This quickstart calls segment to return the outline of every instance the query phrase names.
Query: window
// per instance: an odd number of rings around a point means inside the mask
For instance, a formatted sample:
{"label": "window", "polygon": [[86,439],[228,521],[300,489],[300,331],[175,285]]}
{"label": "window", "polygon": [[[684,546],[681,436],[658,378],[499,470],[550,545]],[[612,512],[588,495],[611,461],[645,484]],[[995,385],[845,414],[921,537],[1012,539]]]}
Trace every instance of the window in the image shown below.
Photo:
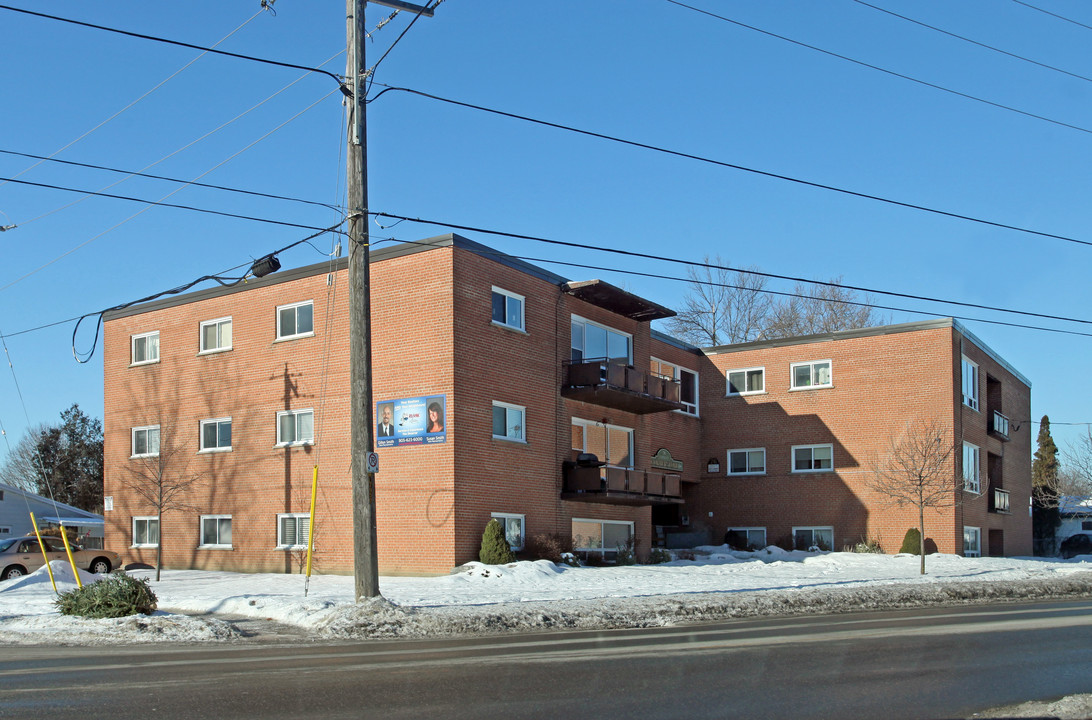
{"label": "window", "polygon": [[632,542],[634,525],[632,522],[624,522],[573,518],[572,523],[572,535],[573,549],[586,555],[597,554],[605,560],[615,559],[618,548],[627,546]]}
{"label": "window", "polygon": [[599,459],[613,466],[629,468],[633,467],[633,429],[572,418],[572,448],[577,451],[595,454]]}
{"label": "window", "polygon": [[823,551],[831,551],[833,547],[833,527],[793,527],[794,549],[812,551],[816,550]]}
{"label": "window", "polygon": [[0,526],[0,535],[10,535],[12,532],[12,528],[9,526]]}
{"label": "window", "polygon": [[217,352],[232,349],[232,319],[229,317],[200,323],[200,353],[206,353]]}
{"label": "window", "polygon": [[496,287],[492,287],[492,323],[521,331],[525,331],[524,304],[524,297]]}
{"label": "window", "polygon": [[230,515],[208,515],[200,517],[201,529],[201,547],[231,548],[232,542],[232,519]]}
{"label": "window", "polygon": [[963,404],[975,410],[979,410],[979,369],[978,365],[963,355],[962,360],[962,398]]}
{"label": "window", "polygon": [[492,434],[493,438],[522,442],[526,442],[524,422],[525,412],[524,407],[497,402],[493,402],[492,413]]}
{"label": "window", "polygon": [[791,364],[791,389],[815,388],[832,386],[832,365],[830,360],[798,363]]}
{"label": "window", "polygon": [[147,333],[132,336],[132,364],[135,365],[159,362],[159,331]]}
{"label": "window", "polygon": [[792,446],[793,473],[816,472],[832,470],[832,445],[828,444],[821,445]]}
{"label": "window", "polygon": [[277,307],[277,339],[280,340],[313,335],[313,301],[308,301],[289,305]]}
{"label": "window", "polygon": [[1092,521],[1085,520],[1081,522],[1081,527],[1082,531],[1087,531],[1092,530]]}
{"label": "window", "polygon": [[133,547],[156,547],[159,543],[159,521],[157,517],[133,517]]}
{"label": "window", "polygon": [[313,417],[313,410],[305,410],[285,411],[277,413],[277,445],[309,444],[314,442]]}
{"label": "window", "polygon": [[674,364],[663,361],[653,357],[650,361],[651,373],[669,378],[679,383],[680,387],[680,400],[686,406],[681,412],[696,416],[698,415],[698,379],[696,373]]}
{"label": "window", "polygon": [[524,531],[525,516],[521,515],[502,513],[492,513],[490,516],[498,521],[510,546],[513,551],[519,551],[523,549],[524,545],[525,529]]}
{"label": "window", "polygon": [[132,429],[132,457],[158,456],[160,448],[160,427],[156,425],[154,426],[136,427]]}
{"label": "window", "polygon": [[206,452],[231,450],[232,444],[231,432],[232,424],[231,417],[200,421],[200,451]]}
{"label": "window", "polygon": [[979,527],[964,526],[963,533],[963,555],[967,557],[981,557],[981,531]]}
{"label": "window", "polygon": [[766,539],[766,529],[763,527],[742,527],[740,528],[728,528],[725,535],[725,543],[734,549],[753,551],[762,549],[767,546]]}
{"label": "window", "polygon": [[963,462],[962,466],[963,470],[964,490],[974,493],[980,492],[980,477],[979,448],[972,444],[963,442]]}
{"label": "window", "polygon": [[727,395],[743,395],[761,393],[765,392],[764,381],[764,367],[733,370],[727,371]]}
{"label": "window", "polygon": [[277,549],[303,549],[307,547],[309,538],[309,514],[294,513],[296,514],[281,514],[277,516],[278,530]]}
{"label": "window", "polygon": [[728,450],[728,475],[765,474],[765,459],[766,454],[764,448]]}
{"label": "window", "polygon": [[587,360],[612,360],[628,363],[632,362],[631,344],[631,336],[573,315],[571,321],[571,360],[578,363]]}

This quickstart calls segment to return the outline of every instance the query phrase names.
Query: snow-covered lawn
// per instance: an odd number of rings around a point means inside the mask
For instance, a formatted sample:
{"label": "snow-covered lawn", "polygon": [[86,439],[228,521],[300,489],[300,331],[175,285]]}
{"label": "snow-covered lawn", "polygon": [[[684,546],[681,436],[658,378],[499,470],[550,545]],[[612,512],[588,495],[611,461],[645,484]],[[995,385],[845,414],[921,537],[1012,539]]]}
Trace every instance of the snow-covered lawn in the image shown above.
{"label": "snow-covered lawn", "polygon": [[[215,641],[238,638],[237,630],[216,616],[245,617],[276,621],[315,637],[393,637],[569,627],[578,628],[666,625],[713,617],[800,612],[843,612],[852,609],[962,602],[982,598],[1092,596],[1092,555],[1067,560],[1034,558],[967,558],[951,555],[928,555],[926,576],[920,575],[917,556],[840,553],[786,552],[774,547],[755,553],[732,552],[725,547],[696,548],[696,558],[649,566],[575,568],[539,561],[492,567],[472,562],[449,576],[425,578],[381,577],[382,599],[355,604],[353,579],[347,576],[313,575],[304,596],[305,577],[298,575],[165,570],[157,583],[153,571],[132,571],[132,576],[149,578],[161,608],[155,615],[109,620],[90,620],[61,616],[53,606],[55,596],[45,568],[22,578],[0,582],[0,644],[39,643],[91,644],[160,641]],[[60,591],[76,587],[70,568],[54,563]],[[97,577],[80,571],[85,584]]]}

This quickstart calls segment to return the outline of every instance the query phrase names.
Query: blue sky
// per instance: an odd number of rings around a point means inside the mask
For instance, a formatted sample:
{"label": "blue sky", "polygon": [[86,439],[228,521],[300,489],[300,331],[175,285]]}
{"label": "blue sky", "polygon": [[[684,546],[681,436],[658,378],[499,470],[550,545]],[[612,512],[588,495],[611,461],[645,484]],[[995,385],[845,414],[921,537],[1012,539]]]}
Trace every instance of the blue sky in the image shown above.
{"label": "blue sky", "polygon": [[[850,0],[822,2],[687,0],[720,19],[665,0],[529,3],[502,0],[448,0],[414,24],[378,68],[371,94],[392,85],[789,177],[1092,243],[1087,186],[1092,157],[1092,7],[1075,0],[1030,0],[1065,21],[1013,0],[973,3],[876,1],[874,5],[1057,70],[983,48]],[[510,119],[401,92],[388,92],[369,105],[370,208],[449,223],[692,260],[718,254],[732,265],[883,290],[1089,320],[1092,246],[945,217]],[[146,172],[331,204],[344,203],[342,96],[329,76],[206,54],[176,75],[199,52],[0,10],[5,42],[0,47],[0,178],[100,191],[122,175],[30,160],[9,153],[53,155],[58,159],[131,170]],[[244,264],[310,234],[302,229],[94,197],[76,194],[0,180],[0,225],[18,225],[0,236],[0,323],[14,371],[0,374],[0,419],[14,444],[29,423],[54,422],[72,402],[102,417],[101,347],[86,365],[72,360],[72,322],[26,331],[133,300]],[[261,11],[258,0],[172,3],[9,0],[16,7],[200,45],[224,50],[343,73],[344,3],[277,0],[276,15]],[[988,324],[989,319],[1092,334],[1092,325],[876,296],[893,323],[953,314],[1033,382],[1033,419],[1049,414],[1060,445],[1085,432],[1092,413],[1081,378],[1092,337]],[[464,235],[576,279],[602,278],[674,308],[687,290],[682,282],[549,264],[560,261],[666,276],[684,275],[676,265],[463,231]],[[331,208],[187,187],[165,201],[321,228],[340,220]],[[135,178],[103,191],[156,201],[179,189],[176,183]],[[328,235],[280,256],[286,268],[318,262],[331,247]],[[450,231],[444,226],[403,222],[372,237],[415,240]],[[375,34],[366,51],[374,62],[410,23],[404,12]],[[76,338],[79,351],[92,346],[93,317]],[[391,12],[369,4],[369,29]],[[168,78],[166,83],[93,132],[88,132]],[[792,282],[771,282],[770,289],[791,290]]]}

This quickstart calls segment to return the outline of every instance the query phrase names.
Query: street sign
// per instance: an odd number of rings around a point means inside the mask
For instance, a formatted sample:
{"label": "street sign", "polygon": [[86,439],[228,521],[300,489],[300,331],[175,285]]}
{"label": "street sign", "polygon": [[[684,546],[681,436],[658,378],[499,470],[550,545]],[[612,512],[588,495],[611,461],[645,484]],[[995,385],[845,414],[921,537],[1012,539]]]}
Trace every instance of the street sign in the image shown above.
{"label": "street sign", "polygon": [[366,464],[366,471],[369,473],[377,473],[379,461],[378,458],[378,453],[374,452],[367,453]]}

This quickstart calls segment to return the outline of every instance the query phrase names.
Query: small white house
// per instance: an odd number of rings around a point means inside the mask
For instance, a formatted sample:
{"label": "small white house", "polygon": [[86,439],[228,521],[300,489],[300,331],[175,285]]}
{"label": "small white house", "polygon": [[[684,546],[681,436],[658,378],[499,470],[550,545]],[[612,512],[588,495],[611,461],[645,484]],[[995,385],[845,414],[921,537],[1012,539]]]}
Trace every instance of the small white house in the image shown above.
{"label": "small white house", "polygon": [[1086,496],[1063,496],[1059,504],[1059,513],[1061,522],[1055,534],[1058,543],[1074,534],[1083,531],[1092,531],[1092,497]]}
{"label": "small white house", "polygon": [[75,528],[83,545],[89,548],[101,548],[103,544],[104,523],[103,516],[73,507],[7,484],[0,483],[0,539],[24,535],[33,533],[34,529],[30,516],[32,512],[40,529],[63,524],[66,528]]}

